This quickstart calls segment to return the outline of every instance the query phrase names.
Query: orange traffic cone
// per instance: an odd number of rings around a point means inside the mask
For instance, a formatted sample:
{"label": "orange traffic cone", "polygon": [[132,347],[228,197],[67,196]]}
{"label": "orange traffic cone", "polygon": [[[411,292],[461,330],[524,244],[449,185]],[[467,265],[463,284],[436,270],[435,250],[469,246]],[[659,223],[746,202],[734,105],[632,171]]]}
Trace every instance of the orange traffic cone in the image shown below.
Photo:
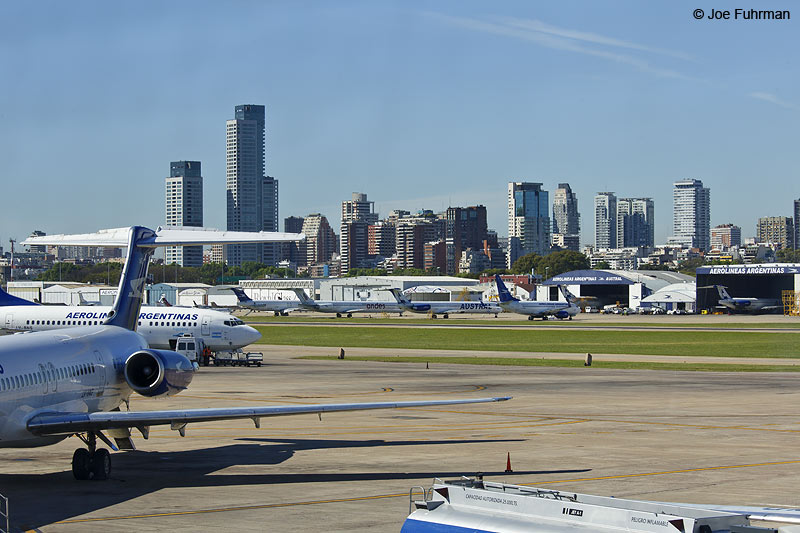
{"label": "orange traffic cone", "polygon": [[510,452],[508,452],[507,459],[507,463],[505,472],[508,473],[512,473],[513,471],[511,465],[510,456]]}

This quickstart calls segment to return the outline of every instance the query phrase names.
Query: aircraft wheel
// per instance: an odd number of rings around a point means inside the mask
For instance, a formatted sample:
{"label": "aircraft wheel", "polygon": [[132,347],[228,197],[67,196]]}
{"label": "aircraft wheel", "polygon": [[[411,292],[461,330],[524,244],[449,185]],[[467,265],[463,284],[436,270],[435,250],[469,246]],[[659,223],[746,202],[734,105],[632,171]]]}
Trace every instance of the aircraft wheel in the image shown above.
{"label": "aircraft wheel", "polygon": [[274,316],[276,317],[280,316],[280,312],[276,311],[274,311]]}
{"label": "aircraft wheel", "polygon": [[432,316],[432,319],[436,319],[437,317],[436,313],[435,315],[434,313]]}
{"label": "aircraft wheel", "polygon": [[347,316],[347,318],[352,318],[352,314],[350,313],[348,313]]}
{"label": "aircraft wheel", "polygon": [[528,320],[533,321],[534,319],[535,318],[531,315],[529,315],[528,318]]}
{"label": "aircraft wheel", "polygon": [[90,478],[91,468],[91,455],[88,449],[80,448],[75,450],[72,460],[72,469],[73,475],[76,480],[87,480]]}
{"label": "aircraft wheel", "polygon": [[339,318],[341,318],[341,313],[336,313],[336,317]]}
{"label": "aircraft wheel", "polygon": [[572,320],[572,316],[569,316],[568,319],[569,320],[571,321]]}
{"label": "aircraft wheel", "polygon": [[444,315],[443,313],[443,318],[446,319],[450,318],[449,317],[449,316],[446,312]]}
{"label": "aircraft wheel", "polygon": [[92,479],[97,480],[106,480],[110,476],[111,470],[111,462],[110,453],[104,447],[96,450],[94,454],[91,457],[91,465]]}

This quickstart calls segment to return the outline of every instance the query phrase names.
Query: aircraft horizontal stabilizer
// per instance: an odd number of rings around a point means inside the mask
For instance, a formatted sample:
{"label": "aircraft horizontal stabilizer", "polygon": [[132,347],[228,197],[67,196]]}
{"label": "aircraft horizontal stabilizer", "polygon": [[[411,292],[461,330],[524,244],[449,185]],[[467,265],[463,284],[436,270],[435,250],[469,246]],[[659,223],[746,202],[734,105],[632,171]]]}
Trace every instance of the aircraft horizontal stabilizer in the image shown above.
{"label": "aircraft horizontal stabilizer", "polygon": [[322,404],[228,408],[127,412],[120,411],[85,413],[59,413],[43,414],[32,417],[27,424],[28,430],[38,436],[71,434],[112,429],[137,428],[168,424],[174,427],[182,427],[190,423],[237,419],[259,419],[264,417],[380,409],[422,407],[507,401],[511,397],[492,397],[486,398],[454,400],[333,404]]}
{"label": "aircraft horizontal stabilizer", "polygon": [[[301,234],[274,232],[246,232],[222,231],[210,228],[173,227],[160,227],[154,232],[156,236],[139,240],[137,246],[151,248],[166,246],[181,245],[232,244],[262,242],[282,242],[299,241],[305,239],[305,235]],[[29,237],[20,244],[27,245],[87,246],[127,247],[129,243],[130,227],[101,230],[95,233],[66,235],[62,234]]]}

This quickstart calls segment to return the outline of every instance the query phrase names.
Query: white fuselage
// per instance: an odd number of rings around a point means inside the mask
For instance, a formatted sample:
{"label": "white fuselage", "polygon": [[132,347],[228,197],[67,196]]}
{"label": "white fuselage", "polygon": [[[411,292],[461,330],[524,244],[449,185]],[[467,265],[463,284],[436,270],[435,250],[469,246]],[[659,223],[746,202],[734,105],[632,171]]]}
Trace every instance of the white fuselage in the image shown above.
{"label": "white fuselage", "polygon": [[[213,351],[225,351],[240,348],[257,341],[261,336],[256,330],[230,314],[214,310],[192,308],[147,306],[140,310],[137,330],[145,339],[151,348],[162,349],[170,349],[178,337],[189,334],[203,340],[204,345]],[[0,328],[13,332],[54,330],[78,326],[101,325],[109,313],[110,306],[55,306],[21,305],[0,307]]]}
{"label": "white fuselage", "polygon": [[357,313],[402,313],[407,310],[397,303],[392,301],[329,301],[307,300],[309,301],[299,302],[298,308],[309,311],[344,314]]}
{"label": "white fuselage", "polygon": [[756,298],[738,297],[732,298],[719,299],[719,304],[735,312],[745,312],[756,313],[763,310],[766,308],[773,308],[777,310],[778,306],[778,300],[774,299]]}
{"label": "white fuselage", "polygon": [[410,305],[409,310],[419,313],[442,314],[460,314],[464,313],[473,314],[491,314],[496,315],[504,311],[498,304],[493,302],[473,301],[418,301]]}
{"label": "white fuselage", "polygon": [[542,317],[554,314],[561,310],[565,310],[572,306],[568,302],[550,301],[516,301],[502,302],[499,304],[505,311],[513,313],[521,314],[538,317]]}
{"label": "white fuselage", "polygon": [[149,345],[140,334],[115,326],[87,326],[66,329],[7,336],[0,347],[0,447],[44,446],[62,440],[64,436],[36,437],[27,430],[27,421],[38,414],[57,412],[80,413],[112,410],[117,407],[133,393],[123,376],[122,369],[129,355]]}

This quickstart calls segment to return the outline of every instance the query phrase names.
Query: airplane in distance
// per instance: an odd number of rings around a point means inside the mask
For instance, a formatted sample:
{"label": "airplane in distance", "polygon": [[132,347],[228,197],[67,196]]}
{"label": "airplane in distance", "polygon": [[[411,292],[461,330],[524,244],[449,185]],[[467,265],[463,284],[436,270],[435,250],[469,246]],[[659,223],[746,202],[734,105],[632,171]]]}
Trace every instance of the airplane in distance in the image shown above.
{"label": "airplane in distance", "polygon": [[300,304],[299,300],[252,300],[241,287],[233,287],[229,290],[233,291],[237,298],[239,307],[254,311],[269,311],[273,312],[275,316],[285,316],[290,312],[300,308]]}
{"label": "airplane in distance", "polygon": [[528,320],[534,320],[535,317],[539,317],[546,321],[549,316],[554,316],[557,318],[566,318],[570,319],[581,310],[574,302],[575,298],[563,286],[559,285],[559,289],[565,297],[567,301],[563,302],[559,301],[522,301],[512,296],[508,290],[500,276],[496,274],[495,279],[500,302],[499,306],[508,312],[520,314],[528,315]]}
{"label": "airplane in distance", "polygon": [[747,297],[732,297],[728,292],[726,287],[721,285],[713,285],[705,288],[713,287],[717,289],[719,296],[719,304],[734,313],[769,313],[781,311],[783,308],[778,299]]}
{"label": "airplane in distance", "polygon": [[299,234],[273,233],[220,232],[196,228],[160,228],[155,231],[145,227],[136,226],[80,235],[56,235],[28,238],[23,244],[126,246],[128,251],[114,304],[101,324],[67,326],[60,329],[0,336],[0,447],[33,447],[53,444],[75,434],[87,445],[73,453],[72,469],[75,479],[107,479],[111,470],[111,456],[107,449],[97,447],[98,440],[114,450],[134,450],[131,429],[136,429],[147,440],[151,426],[168,425],[183,437],[188,423],[250,418],[258,428],[263,417],[405,407],[416,407],[501,401],[509,398],[483,398],[456,400],[213,408],[140,411],[120,410],[134,392],[147,397],[166,397],[188,389],[196,369],[187,358],[177,352],[151,348],[137,330],[148,266],[155,247],[160,246],[277,242],[303,239]]}
{"label": "airplane in distance", "polygon": [[344,315],[351,319],[353,313],[396,313],[401,314],[407,309],[393,301],[363,301],[359,300],[353,301],[314,300],[309,297],[304,289],[298,288],[293,289],[299,300],[297,309],[325,313],[335,313],[337,318],[341,318]]}
{"label": "airplane in distance", "polygon": [[[204,345],[214,352],[235,350],[256,342],[261,338],[261,334],[238,318],[226,312],[208,309],[173,307],[142,306],[137,325],[138,332],[143,335],[151,348],[164,349],[173,349],[178,338],[188,335],[201,339]],[[81,325],[100,325],[111,311],[111,306],[49,306],[37,304],[11,295],[0,289],[0,328],[10,332],[43,331]]]}
{"label": "airplane in distance", "polygon": [[495,318],[503,310],[499,305],[493,302],[475,301],[437,301],[413,302],[404,296],[401,290],[396,288],[386,289],[393,294],[399,305],[412,312],[431,314],[431,318],[435,318],[439,315],[446,319],[451,314],[494,314]]}

